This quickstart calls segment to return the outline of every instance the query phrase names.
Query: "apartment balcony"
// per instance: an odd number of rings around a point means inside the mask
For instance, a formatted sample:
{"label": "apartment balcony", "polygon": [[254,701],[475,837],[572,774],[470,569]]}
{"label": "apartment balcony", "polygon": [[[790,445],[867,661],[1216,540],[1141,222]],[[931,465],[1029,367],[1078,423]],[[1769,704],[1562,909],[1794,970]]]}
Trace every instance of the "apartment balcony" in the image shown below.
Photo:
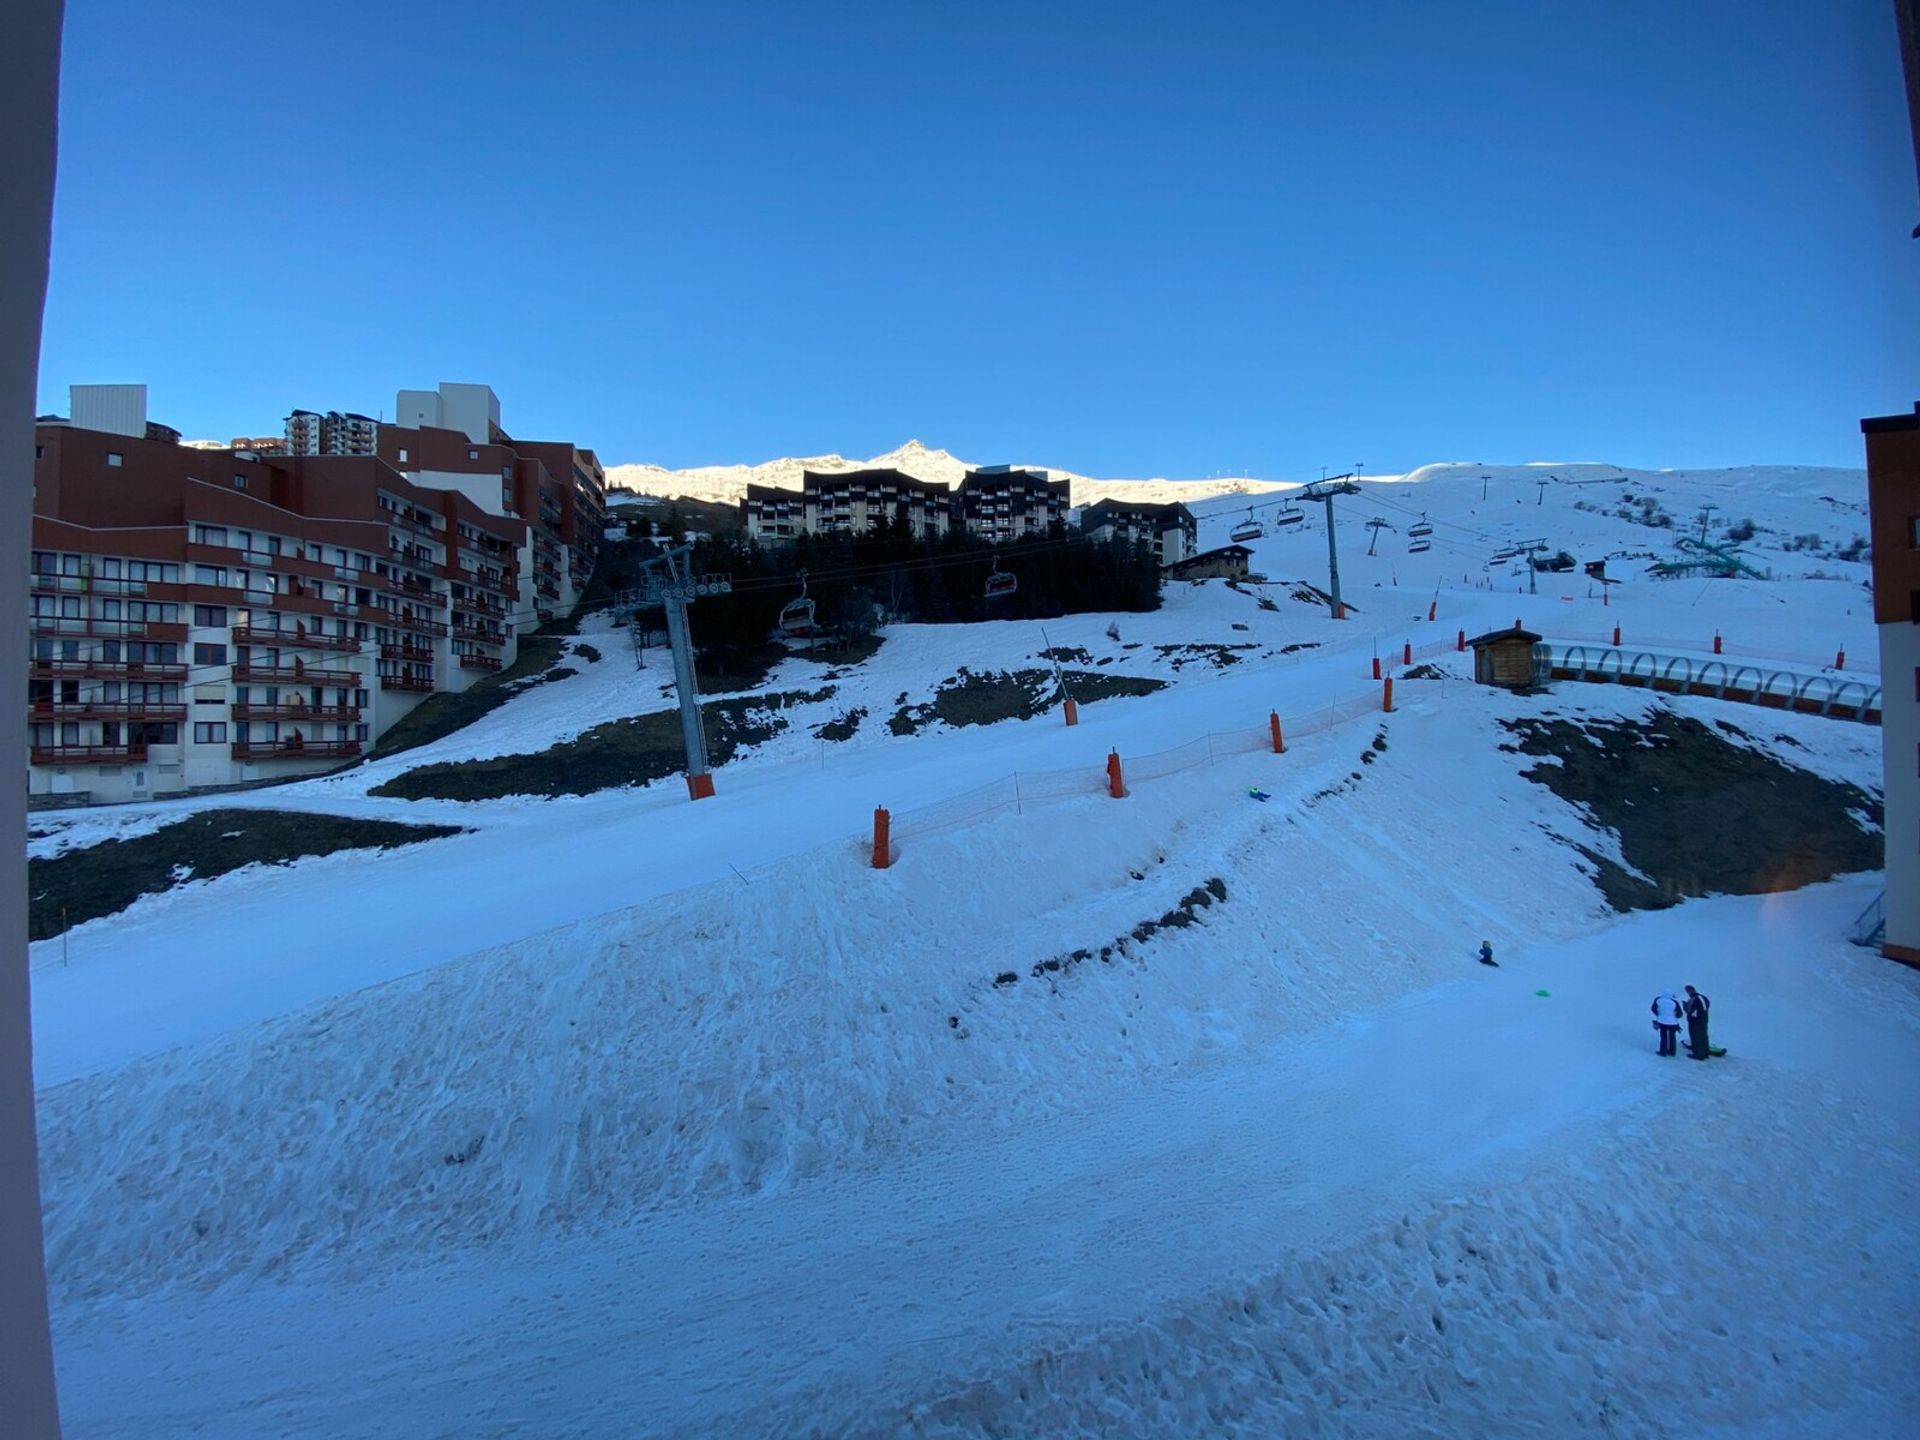
{"label": "apartment balcony", "polygon": [[184,664],[166,664],[137,661],[96,659],[56,660],[32,660],[29,670],[29,678],[39,680],[87,679],[130,679],[159,682],[185,682],[189,668]]}
{"label": "apartment balcony", "polygon": [[94,637],[159,641],[184,642],[187,637],[187,626],[181,622],[162,622],[73,617],[34,616],[30,620],[30,632],[36,635],[74,637]]}
{"label": "apartment balcony", "polygon": [[358,652],[364,642],[352,637],[311,631],[276,629],[271,630],[250,626],[233,626],[231,633],[234,644],[297,649],[314,649],[347,652]]}
{"label": "apartment balcony", "polygon": [[148,757],[147,741],[131,741],[120,745],[97,745],[63,744],[47,746],[30,746],[30,763],[36,765],[106,764],[143,763]]}
{"label": "apartment balcony", "polygon": [[421,693],[430,693],[437,687],[432,676],[381,676],[380,687],[383,691],[391,691]]}
{"label": "apartment balcony", "polygon": [[382,659],[431,664],[435,658],[435,651],[430,647],[426,647],[394,642],[381,642],[379,652]]}
{"label": "apartment balcony", "polygon": [[507,636],[499,629],[456,621],[452,630],[453,638],[498,646],[504,644]]}
{"label": "apartment balcony", "polygon": [[422,616],[413,616],[397,614],[390,612],[381,617],[387,623],[395,627],[437,636],[445,636],[448,632],[448,626],[443,622]]}
{"label": "apartment balcony", "polygon": [[290,738],[276,741],[256,741],[234,742],[231,746],[232,759],[239,761],[291,760],[320,760],[352,758],[362,753],[362,743],[354,740],[322,741]]}
{"label": "apartment balcony", "polygon": [[187,708],[184,702],[100,701],[80,700],[70,701],[36,702],[30,705],[30,718],[36,720],[59,719],[94,719],[124,721],[182,722],[186,719]]}
{"label": "apartment balcony", "polygon": [[458,656],[460,666],[463,670],[495,672],[502,668],[502,662],[499,657],[475,653],[466,653]]}
{"label": "apartment balcony", "polygon": [[444,539],[445,532],[411,518],[389,511],[386,522],[391,526],[433,540],[440,541]]}
{"label": "apartment balcony", "polygon": [[286,703],[272,704],[235,703],[232,707],[232,717],[235,721],[352,722],[359,720],[361,713],[359,707],[351,705],[302,705]]}
{"label": "apartment balcony", "polygon": [[[297,665],[279,665],[257,664],[241,661],[234,666],[233,677],[238,684],[290,685],[313,684],[363,686],[367,678],[363,673],[350,669]],[[185,667],[179,667],[184,677]]]}
{"label": "apartment balcony", "polygon": [[535,587],[538,594],[552,600],[557,600],[559,593],[557,582],[543,578],[537,582]]}

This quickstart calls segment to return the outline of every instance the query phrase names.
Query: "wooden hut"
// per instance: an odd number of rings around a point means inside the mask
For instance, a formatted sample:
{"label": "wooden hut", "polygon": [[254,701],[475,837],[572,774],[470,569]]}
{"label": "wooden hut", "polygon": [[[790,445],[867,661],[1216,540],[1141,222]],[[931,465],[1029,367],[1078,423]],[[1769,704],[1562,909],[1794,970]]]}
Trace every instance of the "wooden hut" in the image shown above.
{"label": "wooden hut", "polygon": [[1533,687],[1536,679],[1533,658],[1534,646],[1542,640],[1541,635],[1515,627],[1486,633],[1467,641],[1474,651],[1474,677],[1477,683],[1517,690]]}

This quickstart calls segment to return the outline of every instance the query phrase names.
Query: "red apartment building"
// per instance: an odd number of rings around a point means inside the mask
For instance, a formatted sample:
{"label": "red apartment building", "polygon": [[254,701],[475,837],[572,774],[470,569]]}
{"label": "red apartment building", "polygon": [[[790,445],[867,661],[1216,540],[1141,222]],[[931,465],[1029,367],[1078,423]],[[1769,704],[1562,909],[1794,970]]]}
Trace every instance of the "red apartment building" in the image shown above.
{"label": "red apartment building", "polygon": [[[378,456],[262,457],[51,423],[36,430],[29,680],[31,794],[120,801],[304,773],[352,758],[428,694],[463,688],[513,660],[516,633],[536,623],[523,597],[534,594],[549,613],[571,605],[598,548],[598,461],[569,444],[500,447],[492,506],[446,484],[421,484]],[[439,441],[382,430],[383,444],[428,456]],[[537,579],[523,574],[523,554],[540,566]]]}

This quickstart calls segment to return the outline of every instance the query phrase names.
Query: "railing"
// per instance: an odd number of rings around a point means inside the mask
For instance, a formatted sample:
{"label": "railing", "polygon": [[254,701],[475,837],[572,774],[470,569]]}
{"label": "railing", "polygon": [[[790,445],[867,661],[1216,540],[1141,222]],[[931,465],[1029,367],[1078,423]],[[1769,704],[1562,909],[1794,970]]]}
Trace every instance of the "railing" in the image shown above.
{"label": "railing", "polygon": [[241,662],[234,666],[233,677],[236,682],[275,685],[324,684],[365,685],[366,675],[354,670],[317,667],[254,664]]}
{"label": "railing", "polygon": [[498,629],[455,622],[452,631],[454,638],[498,646],[506,642],[506,635]]}
{"label": "railing", "polygon": [[449,631],[446,623],[429,618],[399,614],[388,612],[383,618],[390,624],[396,627],[444,637]]}
{"label": "railing", "polygon": [[114,720],[141,720],[180,722],[186,718],[187,708],[183,702],[98,701],[74,701],[36,702],[29,707],[32,718],[96,718]]}
{"label": "railing", "polygon": [[[1655,649],[1666,654],[1687,654],[1691,658],[1703,658],[1709,655],[1716,659],[1752,661],[1762,660],[1783,661],[1796,670],[1836,671],[1826,655],[1754,647],[1714,632],[1705,636],[1682,637],[1632,633],[1624,635],[1620,645],[1614,645],[1607,634],[1564,629],[1556,625],[1554,643],[1584,643],[1591,648]],[[1856,672],[1877,677],[1879,673],[1878,657],[1872,653],[1849,657],[1843,673]],[[1720,646],[1718,652],[1713,648],[1717,639]],[[1840,658],[1842,652],[1836,652],[1833,658]]]}
{"label": "railing", "polygon": [[144,741],[133,741],[123,745],[61,745],[45,746],[35,745],[30,747],[30,764],[57,765],[84,763],[141,763],[148,758],[148,744]]}
{"label": "railing", "polygon": [[1550,677],[1640,685],[1651,689],[1723,699],[1823,715],[1839,714],[1868,723],[1878,723],[1883,699],[1881,687],[1864,679],[1850,679],[1839,673],[1812,674],[1767,668],[1728,659],[1668,655],[1606,646],[1542,642],[1535,646],[1535,668]]}
{"label": "railing", "polygon": [[1851,928],[1850,939],[1856,944],[1864,946],[1877,946],[1882,942],[1885,932],[1885,917],[1884,910],[1885,894],[1883,890],[1857,917]]}
{"label": "railing", "polygon": [[378,649],[382,659],[424,663],[431,663],[435,658],[435,652],[429,647],[422,647],[394,642],[383,642]]}
{"label": "railing", "polygon": [[234,742],[231,747],[232,759],[245,761],[352,758],[362,752],[361,742],[352,740],[338,741],[310,741],[294,740]]}
{"label": "railing", "polygon": [[430,677],[404,676],[381,676],[380,681],[380,689],[404,692],[431,692],[436,688],[434,679]]}
{"label": "railing", "polygon": [[57,660],[38,659],[30,663],[29,676],[34,679],[99,678],[132,678],[156,681],[185,681],[189,668],[184,664],[98,659]]}
{"label": "railing", "polygon": [[234,626],[231,631],[234,644],[298,649],[303,648],[357,652],[364,642],[347,636],[309,631],[276,629],[269,630],[251,626]]}
{"label": "railing", "polygon": [[297,705],[282,702],[273,704],[235,703],[232,707],[232,718],[237,721],[357,721],[362,713],[356,705]]}
{"label": "railing", "polygon": [[29,620],[32,633],[72,636],[88,635],[121,638],[183,641],[186,637],[187,627],[184,622],[104,619],[85,617],[34,616]]}
{"label": "railing", "polygon": [[464,653],[458,657],[461,669],[493,672],[502,669],[502,661],[498,657],[472,653]]}

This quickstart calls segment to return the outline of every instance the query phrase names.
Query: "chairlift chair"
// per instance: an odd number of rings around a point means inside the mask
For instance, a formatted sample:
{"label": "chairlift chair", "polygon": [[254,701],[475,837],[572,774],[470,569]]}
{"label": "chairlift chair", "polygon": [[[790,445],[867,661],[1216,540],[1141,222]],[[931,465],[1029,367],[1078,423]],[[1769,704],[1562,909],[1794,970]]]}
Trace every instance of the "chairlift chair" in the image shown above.
{"label": "chairlift chair", "polygon": [[1237,523],[1230,532],[1230,538],[1233,543],[1240,543],[1262,538],[1264,531],[1262,524],[1255,518],[1253,510],[1250,506],[1246,519]]}
{"label": "chairlift chair", "polygon": [[996,554],[992,560],[993,567],[986,582],[985,597],[989,601],[1006,597],[1016,593],[1018,586],[1017,577],[1011,573],[1001,571],[998,567]]}
{"label": "chairlift chair", "polygon": [[1409,527],[1408,533],[1411,538],[1420,539],[1432,536],[1434,526],[1423,518],[1419,522]]}
{"label": "chairlift chair", "polygon": [[1303,523],[1305,518],[1304,512],[1296,506],[1286,505],[1281,508],[1275,519],[1276,525],[1281,528],[1289,528]]}
{"label": "chairlift chair", "polygon": [[1430,539],[1420,538],[1412,541],[1408,546],[1409,553],[1418,553],[1428,551],[1433,547]]}
{"label": "chairlift chair", "polygon": [[780,612],[779,623],[782,633],[790,637],[805,637],[813,634],[815,623],[815,601],[806,596],[807,585],[806,572],[800,571],[802,590],[800,596],[786,604]]}
{"label": "chairlift chair", "polygon": [[1512,549],[1504,549],[1494,552],[1490,558],[1490,563],[1497,564],[1503,563],[1513,559],[1518,552]]}

